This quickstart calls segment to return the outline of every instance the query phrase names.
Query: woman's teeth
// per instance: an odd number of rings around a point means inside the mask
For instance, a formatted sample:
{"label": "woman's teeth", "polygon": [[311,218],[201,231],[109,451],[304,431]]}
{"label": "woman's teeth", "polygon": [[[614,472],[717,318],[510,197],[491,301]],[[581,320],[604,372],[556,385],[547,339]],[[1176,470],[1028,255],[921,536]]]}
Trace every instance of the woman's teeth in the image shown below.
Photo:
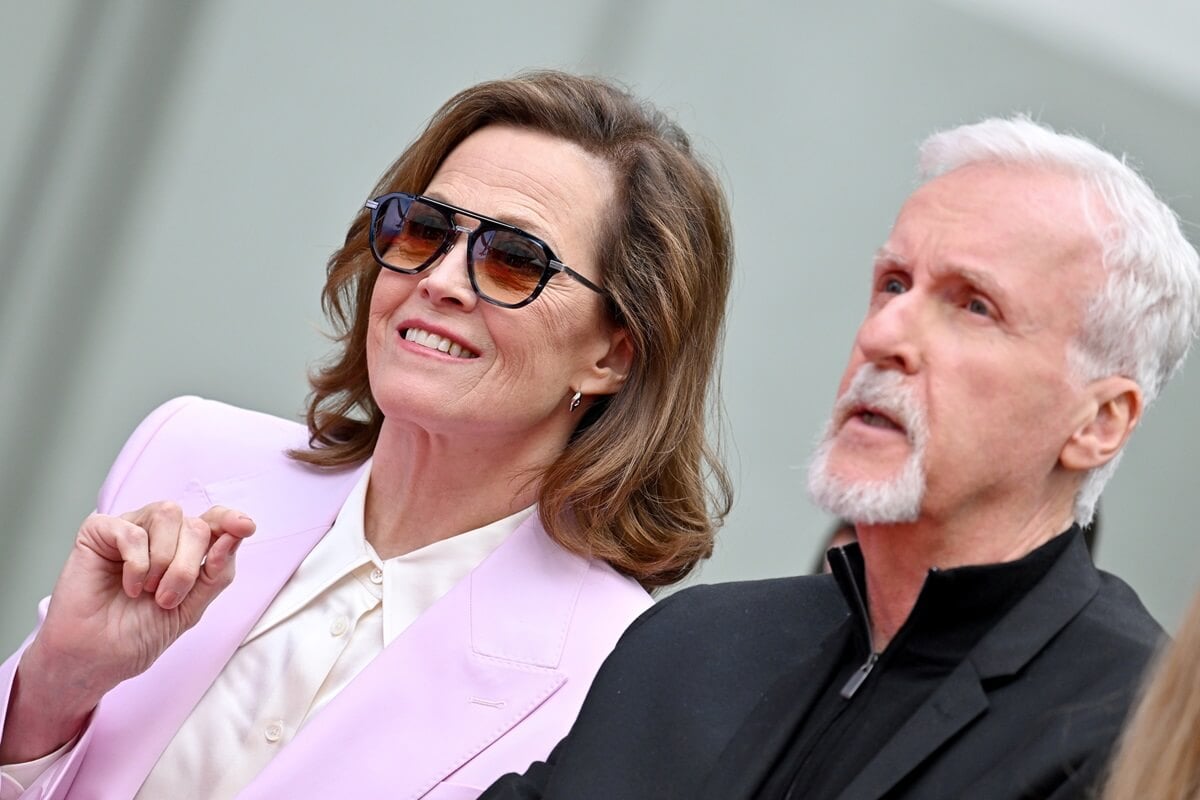
{"label": "woman's teeth", "polygon": [[404,340],[445,353],[456,358],[475,358],[477,355],[444,337],[418,328],[410,328],[403,331]]}

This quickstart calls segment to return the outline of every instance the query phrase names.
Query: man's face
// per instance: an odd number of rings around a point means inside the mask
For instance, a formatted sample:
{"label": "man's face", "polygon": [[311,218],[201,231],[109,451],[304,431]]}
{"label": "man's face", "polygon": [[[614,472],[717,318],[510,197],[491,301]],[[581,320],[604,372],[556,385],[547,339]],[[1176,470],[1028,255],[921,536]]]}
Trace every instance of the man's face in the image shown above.
{"label": "man's face", "polygon": [[989,513],[1020,503],[1052,511],[1073,495],[1075,476],[1065,476],[1058,462],[1063,446],[1080,422],[1086,402],[1081,384],[1069,375],[1067,355],[1088,300],[1099,290],[1103,276],[1100,245],[1084,214],[1085,190],[1076,178],[1040,169],[986,164],[963,167],[924,185],[907,200],[875,262],[870,302],[839,389],[839,403],[809,475],[816,502],[837,514],[864,521],[987,519]]}

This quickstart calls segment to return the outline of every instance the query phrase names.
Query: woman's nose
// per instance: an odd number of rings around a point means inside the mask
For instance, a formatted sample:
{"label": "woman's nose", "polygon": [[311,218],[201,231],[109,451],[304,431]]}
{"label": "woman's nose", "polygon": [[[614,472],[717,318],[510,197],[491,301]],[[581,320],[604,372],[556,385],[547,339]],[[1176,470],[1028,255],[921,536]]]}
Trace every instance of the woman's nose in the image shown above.
{"label": "woman's nose", "polygon": [[459,306],[466,310],[471,310],[475,306],[477,299],[468,274],[469,229],[456,225],[457,235],[442,256],[422,273],[418,290],[433,303],[447,303]]}

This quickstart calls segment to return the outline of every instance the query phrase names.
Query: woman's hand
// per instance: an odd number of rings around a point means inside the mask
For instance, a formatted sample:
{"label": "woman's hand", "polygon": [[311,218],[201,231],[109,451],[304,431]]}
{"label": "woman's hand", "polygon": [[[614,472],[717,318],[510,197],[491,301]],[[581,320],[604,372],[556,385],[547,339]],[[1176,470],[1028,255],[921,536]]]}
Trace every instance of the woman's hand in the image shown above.
{"label": "woman's hand", "polygon": [[251,518],[228,508],[213,507],[198,517],[185,517],[177,503],[159,502],[116,517],[94,514],[85,519],[53,592],[45,620],[21,660],[0,747],[0,763],[20,763],[53,751],[76,734],[100,698],[117,684],[146,670],[168,646],[196,623],[209,604],[233,579],[237,545],[256,530]]}

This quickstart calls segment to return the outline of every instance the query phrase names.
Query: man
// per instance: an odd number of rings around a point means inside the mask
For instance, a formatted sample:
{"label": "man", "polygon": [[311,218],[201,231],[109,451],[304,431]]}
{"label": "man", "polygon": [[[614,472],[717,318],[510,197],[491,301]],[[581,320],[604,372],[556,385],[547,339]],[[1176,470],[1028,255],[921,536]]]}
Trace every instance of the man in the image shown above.
{"label": "man", "polygon": [[868,310],[856,338],[827,433],[810,466],[809,490],[820,507],[856,523],[859,543],[830,552],[833,575],[692,588],[667,599],[635,621],[601,671],[571,732],[545,763],[501,780],[484,798],[734,799],[739,798],[1059,798],[1084,796],[1097,778],[1161,631],[1126,584],[1093,568],[1080,533],[1142,412],[1182,361],[1200,320],[1200,263],[1172,213],[1130,168],[1090,144],[1023,119],[986,121],[933,136],[920,149],[925,183],[907,200],[875,261]]}

